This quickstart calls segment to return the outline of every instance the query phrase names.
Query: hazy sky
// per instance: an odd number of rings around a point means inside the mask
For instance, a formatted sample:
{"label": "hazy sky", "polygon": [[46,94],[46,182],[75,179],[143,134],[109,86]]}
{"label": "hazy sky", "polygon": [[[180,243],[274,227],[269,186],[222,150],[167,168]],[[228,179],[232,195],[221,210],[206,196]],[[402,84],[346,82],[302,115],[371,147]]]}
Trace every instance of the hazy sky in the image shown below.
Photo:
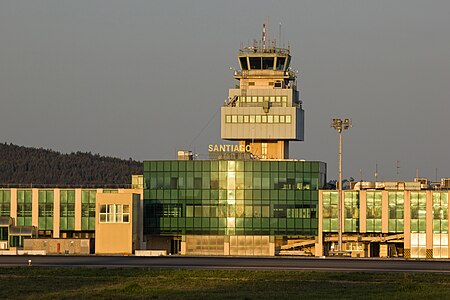
{"label": "hazy sky", "polygon": [[208,144],[220,143],[220,108],[234,83],[230,67],[237,67],[236,55],[240,44],[260,38],[262,24],[270,17],[272,36],[278,35],[278,24],[282,21],[285,40],[290,42],[293,68],[298,69],[305,112],[305,142],[291,143],[291,158],[327,161],[329,179],[337,177],[338,134],[329,126],[332,117],[351,117],[355,126],[344,134],[344,177],[352,176],[359,181],[361,168],[364,179],[371,180],[377,163],[380,179],[395,179],[397,175],[396,160],[400,161],[400,178],[411,179],[417,174],[434,180],[437,167],[439,177],[450,177],[450,1],[385,0],[369,1],[144,1],[81,0],[73,1],[16,1],[0,0],[0,141],[28,146],[49,148],[62,152],[89,151],[106,155],[143,160],[176,158],[176,149],[190,147],[201,156],[207,154]]}

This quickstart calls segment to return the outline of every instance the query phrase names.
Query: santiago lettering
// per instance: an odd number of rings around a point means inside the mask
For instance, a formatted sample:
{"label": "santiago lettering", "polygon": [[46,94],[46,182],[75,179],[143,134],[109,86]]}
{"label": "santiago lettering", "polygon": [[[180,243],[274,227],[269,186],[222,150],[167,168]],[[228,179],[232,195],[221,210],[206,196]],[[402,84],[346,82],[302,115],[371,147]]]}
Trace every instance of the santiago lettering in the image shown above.
{"label": "santiago lettering", "polygon": [[211,152],[251,152],[251,146],[249,145],[244,146],[244,145],[223,144],[217,145],[218,144],[213,145],[211,143],[208,147],[208,151]]}

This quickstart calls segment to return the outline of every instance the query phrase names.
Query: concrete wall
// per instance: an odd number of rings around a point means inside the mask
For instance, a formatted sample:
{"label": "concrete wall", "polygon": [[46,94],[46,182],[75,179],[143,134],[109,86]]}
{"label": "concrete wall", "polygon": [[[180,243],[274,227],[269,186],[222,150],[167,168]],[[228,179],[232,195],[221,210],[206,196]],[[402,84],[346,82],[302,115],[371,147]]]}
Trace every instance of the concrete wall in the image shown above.
{"label": "concrete wall", "polygon": [[90,239],[53,239],[49,238],[43,239],[35,238],[37,239],[24,239],[24,250],[44,250],[48,254],[79,254],[86,255],[90,254]]}

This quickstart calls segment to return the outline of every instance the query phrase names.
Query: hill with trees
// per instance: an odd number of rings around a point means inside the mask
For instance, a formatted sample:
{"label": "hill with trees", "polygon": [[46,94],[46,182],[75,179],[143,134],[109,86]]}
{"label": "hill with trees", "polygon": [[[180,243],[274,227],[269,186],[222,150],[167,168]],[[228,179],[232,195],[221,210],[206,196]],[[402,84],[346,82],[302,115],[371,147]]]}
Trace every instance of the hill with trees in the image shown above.
{"label": "hill with trees", "polygon": [[41,185],[83,186],[94,185],[106,185],[110,186],[119,185],[123,186],[131,183],[131,174],[143,174],[143,166],[142,162],[131,160],[133,159],[125,160],[117,158],[102,156],[95,154],[80,152],[65,154],[52,150],[19,146],[12,144],[0,143],[0,186],[28,184]]}

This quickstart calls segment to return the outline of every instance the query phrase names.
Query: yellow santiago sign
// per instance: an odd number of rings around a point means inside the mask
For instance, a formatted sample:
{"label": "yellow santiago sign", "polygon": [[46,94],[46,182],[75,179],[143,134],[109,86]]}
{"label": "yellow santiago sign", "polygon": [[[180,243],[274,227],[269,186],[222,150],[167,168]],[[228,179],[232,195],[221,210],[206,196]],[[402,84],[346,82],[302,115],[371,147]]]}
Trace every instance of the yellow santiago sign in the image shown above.
{"label": "yellow santiago sign", "polygon": [[211,143],[208,147],[208,151],[211,152],[251,152],[251,146],[249,145],[244,146],[244,145],[223,144],[217,145],[218,144],[213,145]]}

